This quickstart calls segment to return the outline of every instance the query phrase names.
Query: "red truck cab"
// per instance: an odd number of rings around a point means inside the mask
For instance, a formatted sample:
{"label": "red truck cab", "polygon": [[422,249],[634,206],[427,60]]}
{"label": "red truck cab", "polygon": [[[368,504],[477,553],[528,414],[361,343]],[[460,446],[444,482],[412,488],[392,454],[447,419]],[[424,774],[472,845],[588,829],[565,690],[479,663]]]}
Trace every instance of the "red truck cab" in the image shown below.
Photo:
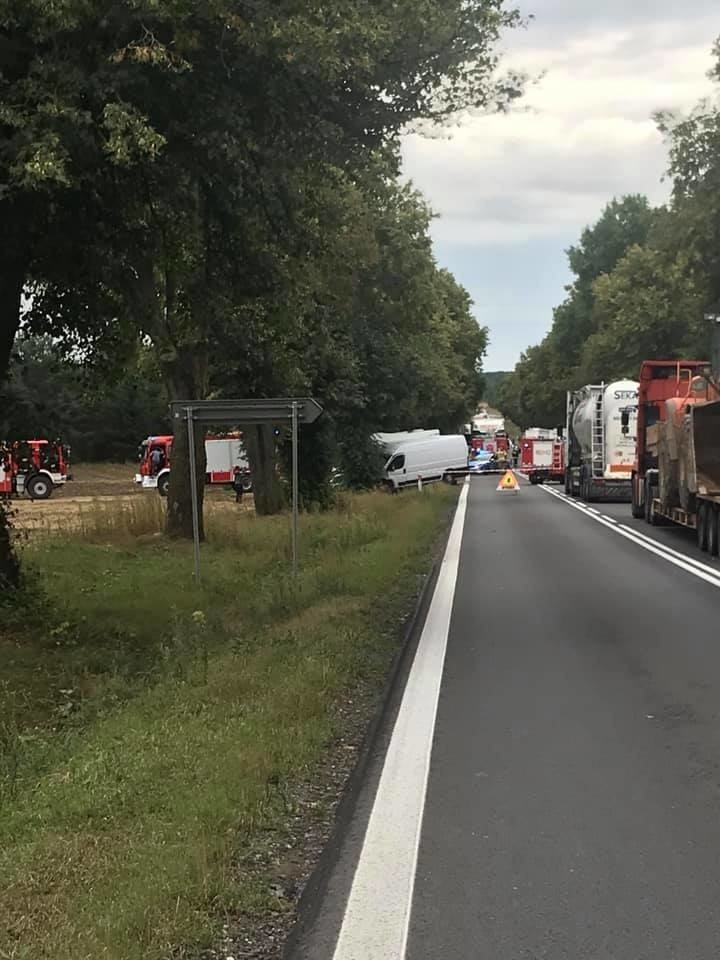
{"label": "red truck cab", "polygon": [[[665,401],[674,398],[688,397],[698,391],[698,377],[710,377],[712,367],[708,361],[684,360],[647,360],[642,363],[639,378],[636,455],[632,475],[632,516],[638,519],[644,517],[650,500],[647,495],[646,473],[650,470],[657,470],[658,464],[657,454],[648,443],[648,429],[666,418]],[[718,399],[717,393],[708,380],[704,380],[705,399]]]}
{"label": "red truck cab", "polygon": [[50,441],[46,439],[18,440],[11,444],[0,444],[0,494],[4,497],[26,494],[33,500],[43,500],[49,498],[55,489],[63,485],[71,479],[69,462],[70,452],[68,447],[59,441]]}

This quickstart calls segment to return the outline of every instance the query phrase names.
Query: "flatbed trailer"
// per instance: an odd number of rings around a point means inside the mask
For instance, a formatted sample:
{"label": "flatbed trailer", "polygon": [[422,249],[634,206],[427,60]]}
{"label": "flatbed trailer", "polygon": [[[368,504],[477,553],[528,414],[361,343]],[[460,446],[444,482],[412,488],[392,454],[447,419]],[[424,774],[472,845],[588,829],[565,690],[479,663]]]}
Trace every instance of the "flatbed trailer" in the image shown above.
{"label": "flatbed trailer", "polygon": [[[670,525],[679,526],[695,532],[698,548],[714,557],[720,556],[720,495],[707,495],[697,494],[696,499],[696,511],[687,510],[679,506],[675,506],[664,509],[659,497],[654,497],[647,502],[646,521],[654,526]],[[656,490],[654,471],[648,471],[647,476],[650,482],[650,491]]]}
{"label": "flatbed trailer", "polygon": [[632,479],[632,516],[655,526],[671,524],[695,532],[699,549],[714,556],[720,553],[720,393],[707,360],[652,360],[643,362],[640,372],[636,458]]}

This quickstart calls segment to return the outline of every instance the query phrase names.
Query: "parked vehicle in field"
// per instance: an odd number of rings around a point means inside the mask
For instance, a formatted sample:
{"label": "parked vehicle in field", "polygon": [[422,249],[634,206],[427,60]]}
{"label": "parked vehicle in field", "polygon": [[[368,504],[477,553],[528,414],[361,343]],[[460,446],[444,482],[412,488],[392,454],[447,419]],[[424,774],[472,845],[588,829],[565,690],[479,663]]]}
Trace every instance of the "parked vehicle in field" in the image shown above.
{"label": "parked vehicle in field", "polygon": [[531,484],[535,485],[550,481],[563,483],[565,479],[565,443],[557,437],[557,433],[552,439],[542,439],[525,434],[520,440],[520,458],[519,469],[529,480]]}
{"label": "parked vehicle in field", "polygon": [[565,491],[570,495],[581,497],[584,501],[606,500],[629,501],[631,497],[631,481],[635,455],[638,385],[636,381],[623,380],[607,384],[588,385],[567,394]]}
{"label": "parked vehicle in field", "polygon": [[[244,492],[252,492],[252,480],[241,434],[237,433],[223,437],[207,436],[205,440],[206,466],[205,480],[208,485],[232,485],[236,469],[241,471],[243,478],[242,488]],[[161,496],[167,496],[169,485],[172,447],[173,439],[172,435],[149,436],[140,446],[139,459],[141,463],[133,481],[144,489],[157,489]]]}
{"label": "parked vehicle in field", "polygon": [[70,472],[70,449],[59,440],[34,439],[16,441],[12,443],[0,443],[0,495],[6,498],[25,494],[34,500],[42,500],[50,498],[54,490],[72,479]]}
{"label": "parked vehicle in field", "polygon": [[441,480],[452,470],[467,470],[468,460],[468,450],[464,435],[439,435],[421,440],[402,442],[395,448],[386,465],[384,472],[384,481],[387,487],[395,491],[407,486],[417,484],[418,479],[427,482]]}
{"label": "parked vehicle in field", "polygon": [[644,517],[652,525],[672,523],[695,531],[699,548],[717,557],[720,552],[720,392],[711,375],[709,363],[704,361],[677,360],[673,361],[644,361],[640,375],[637,457],[632,480],[632,513],[635,518]]}

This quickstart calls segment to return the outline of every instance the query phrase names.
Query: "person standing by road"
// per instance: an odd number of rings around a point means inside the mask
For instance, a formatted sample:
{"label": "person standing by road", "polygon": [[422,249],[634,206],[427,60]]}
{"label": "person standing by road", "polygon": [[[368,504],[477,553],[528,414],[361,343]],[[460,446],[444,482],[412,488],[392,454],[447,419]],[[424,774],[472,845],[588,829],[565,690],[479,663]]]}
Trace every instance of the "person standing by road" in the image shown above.
{"label": "person standing by road", "polygon": [[233,471],[232,485],[235,492],[236,503],[241,503],[243,496],[243,476],[240,467],[236,466]]}
{"label": "person standing by road", "polygon": [[157,476],[160,470],[163,457],[163,454],[159,447],[154,447],[151,452],[151,467],[153,476]]}

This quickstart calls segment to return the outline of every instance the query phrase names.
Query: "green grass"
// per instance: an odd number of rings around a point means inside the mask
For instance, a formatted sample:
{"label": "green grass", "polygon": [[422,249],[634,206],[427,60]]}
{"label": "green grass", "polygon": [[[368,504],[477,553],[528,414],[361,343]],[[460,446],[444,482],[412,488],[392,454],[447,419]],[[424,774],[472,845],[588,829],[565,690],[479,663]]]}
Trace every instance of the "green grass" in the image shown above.
{"label": "green grass", "polygon": [[0,637],[0,949],[0,958],[151,960],[168,957],[177,947],[209,943],[225,912],[258,914],[277,905],[264,881],[236,866],[287,819],[288,785],[316,770],[331,737],[337,704],[360,685],[379,688],[398,641],[399,618],[406,612],[457,494],[451,487],[395,497],[378,494],[344,500],[338,512],[302,518],[302,572],[296,584],[290,580],[288,518],[256,519],[247,513],[209,517],[209,543],[203,549],[201,587],[191,583],[191,548],[134,534],[105,522],[83,525],[83,539],[43,539],[25,548],[25,559],[35,567],[48,597],[37,605],[44,615],[28,624],[11,611],[12,635]]}

